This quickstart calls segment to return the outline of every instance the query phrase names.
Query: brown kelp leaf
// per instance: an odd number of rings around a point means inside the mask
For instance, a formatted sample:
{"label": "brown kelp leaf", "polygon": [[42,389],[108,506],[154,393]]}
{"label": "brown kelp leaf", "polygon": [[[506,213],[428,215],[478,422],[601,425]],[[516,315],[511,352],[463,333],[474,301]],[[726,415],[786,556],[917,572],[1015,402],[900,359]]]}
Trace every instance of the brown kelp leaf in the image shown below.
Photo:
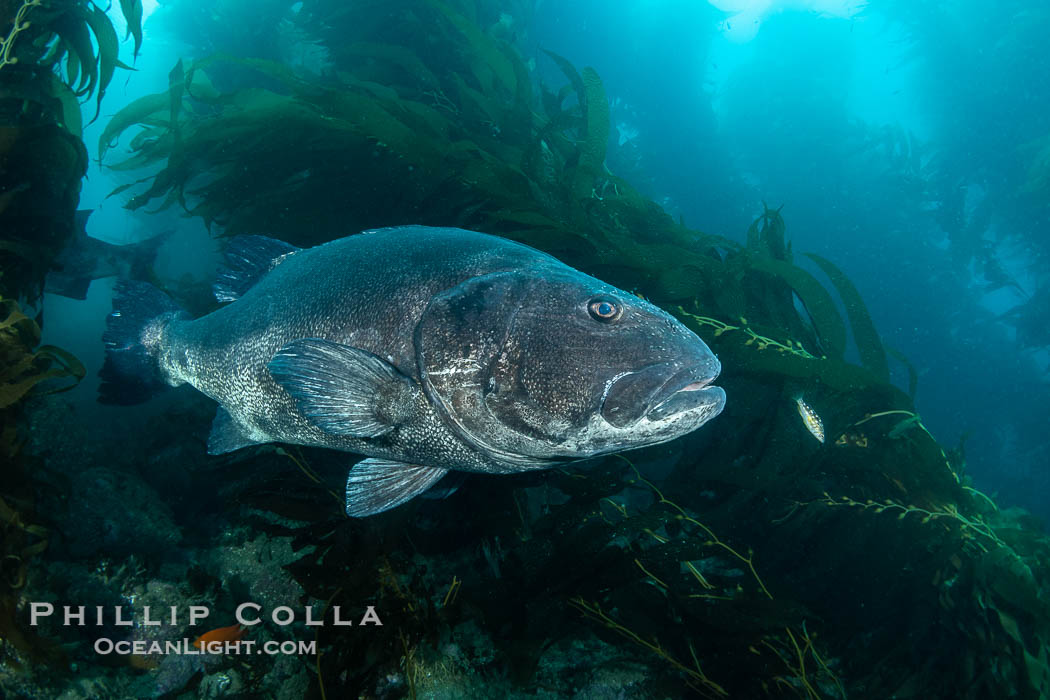
{"label": "brown kelp leaf", "polygon": [[815,254],[806,255],[815,262],[829,278],[836,289],[846,308],[854,338],[863,365],[883,381],[889,382],[889,371],[884,348],[861,296],[853,284],[838,267],[825,258]]}
{"label": "brown kelp leaf", "polygon": [[767,255],[773,259],[791,262],[790,245],[786,243],[786,226],[781,213],[783,206],[771,210],[763,201],[764,213],[754,220],[748,229],[746,238],[748,250],[757,255]]}
{"label": "brown kelp leaf", "polygon": [[120,0],[120,4],[122,12],[127,24],[127,32],[126,36],[134,36],[134,50],[133,55],[136,60],[143,41],[142,25],[143,9],[141,0]]}
{"label": "brown kelp leaf", "polygon": [[14,404],[20,400],[37,384],[48,379],[65,376],[65,372],[58,369],[54,369],[30,376],[16,382],[0,384],[0,408],[5,408]]}
{"label": "brown kelp leaf", "polygon": [[735,370],[750,375],[768,375],[776,377],[790,377],[806,383],[817,381],[834,391],[855,392],[877,386],[881,382],[866,369],[837,360],[827,359],[811,359],[788,352],[780,352],[770,349],[755,351],[750,347],[744,347],[747,336],[727,333],[717,338],[712,338],[711,328],[694,326],[687,317],[683,321],[704,338],[715,345],[720,356],[733,358]]}
{"label": "brown kelp leaf", "polygon": [[1039,658],[1030,653],[1026,649],[1024,653],[1029,682],[1040,698],[1047,697],[1050,693],[1050,652],[1044,644],[1040,649]]}
{"label": "brown kelp leaf", "polygon": [[113,189],[106,197],[107,198],[114,196],[123,192],[131,188],[136,184],[140,184],[141,181],[138,182],[128,183],[119,186]]}
{"label": "brown kelp leaf", "polygon": [[78,7],[76,11],[66,12],[49,25],[67,46],[69,54],[77,56],[81,69],[80,80],[75,90],[78,95],[90,95],[97,88],[99,76],[98,60],[95,54],[87,20],[88,12]]}
{"label": "brown kelp leaf", "polygon": [[119,48],[119,40],[111,22],[104,11],[93,4],[89,4],[86,16],[86,21],[95,37],[98,48],[99,77],[96,95],[96,112],[92,122],[98,118],[102,99],[117,67],[122,65],[118,58]]}
{"label": "brown kelp leaf", "polygon": [[62,108],[62,124],[70,133],[79,138],[82,134],[82,116],[78,99],[71,88],[55,74],[50,74],[50,95],[61,102]]}
{"label": "brown kelp leaf", "polygon": [[200,62],[195,62],[186,72],[186,81],[185,90],[187,95],[193,99],[203,102],[210,103],[218,102],[222,94],[216,89],[207,73],[200,64]]}
{"label": "brown kelp leaf", "polygon": [[[151,129],[145,129],[133,138],[129,148],[137,154],[127,159],[109,164],[108,168],[115,171],[135,170],[155,163],[159,160],[167,158],[174,144],[174,136],[167,129],[166,121],[162,127]],[[144,182],[151,178],[146,177],[129,184],[128,187],[122,186],[116,189],[123,191],[132,185]],[[107,196],[112,196],[116,191]]]}
{"label": "brown kelp leaf", "polygon": [[721,270],[715,270],[715,265],[705,266],[699,257],[679,265],[666,267],[658,278],[657,289],[652,292],[652,300],[661,304],[675,302],[682,303],[697,298],[702,290],[712,283],[717,284]]}
{"label": "brown kelp leaf", "polygon": [[455,90],[455,102],[472,114],[477,114],[495,124],[500,120],[505,108],[502,102],[490,93],[486,93],[471,86],[459,74],[452,74],[450,79]]}
{"label": "brown kelp leaf", "polygon": [[488,93],[494,90],[514,96],[517,92],[517,75],[511,62],[501,50],[494,39],[483,33],[477,25],[439,0],[426,0],[430,5],[438,10],[466,40],[471,50],[470,54],[472,59],[470,67],[481,88]]}
{"label": "brown kelp leaf", "polygon": [[123,132],[134,125],[141,123],[153,116],[166,111],[170,114],[170,98],[168,92],[145,95],[135,100],[116,113],[107,123],[105,128],[99,138],[98,151],[98,157],[101,162],[106,153],[115,143]]}
{"label": "brown kelp leaf", "polygon": [[66,83],[72,90],[80,75],[80,68],[81,62],[77,53],[73,51],[63,42],[56,42],[63,47],[61,53],[66,56],[65,71],[66,69]]}
{"label": "brown kelp leaf", "polygon": [[179,131],[178,126],[179,114],[181,110],[185,83],[185,73],[183,61],[180,57],[169,73],[169,107],[170,111],[169,122],[170,128],[177,140]]}
{"label": "brown kelp leaf", "polygon": [[[580,103],[582,106],[586,90],[582,78],[574,65],[567,59],[560,55],[548,50],[544,49],[544,51],[556,64],[570,82],[571,89],[575,91],[579,98]],[[562,88],[562,90],[559,94],[556,103],[560,112],[560,106],[567,95],[566,88]]]}
{"label": "brown kelp leaf", "polygon": [[[4,331],[10,329],[10,331],[21,330],[28,330],[28,327],[34,327],[37,325],[32,320],[25,315],[13,300],[3,300],[1,303],[8,313],[0,323],[0,331]],[[35,336],[36,342],[39,342],[39,330],[36,330]]]}
{"label": "brown kelp leaf", "polygon": [[609,105],[601,79],[593,68],[585,67],[580,75],[585,89],[580,98],[584,108],[585,133],[580,148],[580,154],[574,181],[574,194],[579,199],[590,197],[594,191],[595,181],[604,171],[605,156],[610,127]]}
{"label": "brown kelp leaf", "polygon": [[[441,99],[441,82],[416,54],[404,46],[366,42],[354,42],[340,47],[340,52],[350,56],[360,57],[369,63],[376,62],[384,63],[394,68],[406,78],[416,81],[429,92],[433,100],[437,101]],[[396,84],[401,81],[388,80],[388,82]]]}
{"label": "brown kelp leaf", "polygon": [[[86,369],[76,356],[69,352],[59,347],[52,345],[43,345],[38,348],[35,354],[36,359],[44,358],[57,364],[64,374],[74,378],[78,382],[86,376]],[[68,390],[65,388],[60,391]]]}
{"label": "brown kelp leaf", "polygon": [[548,216],[533,210],[514,210],[503,209],[492,212],[490,215],[493,220],[501,223],[512,224],[518,224],[529,227],[533,227],[554,229],[558,229],[558,224]]}
{"label": "brown kelp leaf", "polygon": [[[195,76],[196,72],[213,63],[231,63],[253,69],[279,81],[292,91],[298,94],[304,93],[316,96],[327,93],[324,89],[303,79],[293,70],[283,63],[266,59],[240,57],[222,53],[217,53],[196,61],[186,71],[187,79],[195,93],[199,82]],[[204,75],[204,82],[200,82],[201,86],[211,84]]]}
{"label": "brown kelp leaf", "polygon": [[34,357],[30,354],[26,353],[21,355],[16,361],[6,363],[2,370],[0,370],[0,383],[14,383],[28,371],[32,368]]}
{"label": "brown kelp leaf", "polygon": [[903,353],[889,345],[884,345],[886,352],[905,366],[909,379],[909,385],[908,392],[910,397],[914,401],[917,389],[918,376],[918,372],[916,368]]}
{"label": "brown kelp leaf", "polygon": [[831,296],[815,277],[791,263],[766,257],[752,257],[748,263],[751,268],[782,279],[793,289],[805,306],[811,317],[825,352],[829,358],[841,359],[845,353],[846,337],[845,326]]}
{"label": "brown kelp leaf", "polygon": [[0,323],[0,400],[0,409],[13,405],[24,397],[34,386],[48,379],[63,377],[72,377],[72,384],[54,390],[63,391],[78,383],[86,374],[85,368],[72,354],[54,346],[43,346],[33,353],[33,349],[40,340],[40,329],[37,323],[23,314],[17,303],[10,299],[0,301],[0,307],[6,310],[6,315]]}

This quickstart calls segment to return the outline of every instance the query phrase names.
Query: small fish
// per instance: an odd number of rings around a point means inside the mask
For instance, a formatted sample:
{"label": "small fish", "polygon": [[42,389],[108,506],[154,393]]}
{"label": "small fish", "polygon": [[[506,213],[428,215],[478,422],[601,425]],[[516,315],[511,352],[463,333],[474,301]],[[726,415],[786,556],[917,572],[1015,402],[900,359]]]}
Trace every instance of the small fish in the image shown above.
{"label": "small fish", "polygon": [[805,426],[808,430],[819,442],[823,443],[825,439],[824,427],[821,419],[813,409],[799,396],[795,399],[798,411],[803,420]]}
{"label": "small fish", "polygon": [[194,641],[193,646],[199,650],[206,644],[210,644],[214,642],[225,643],[231,643],[239,641],[243,638],[245,631],[241,624],[234,624],[234,625],[214,629],[203,634]]}

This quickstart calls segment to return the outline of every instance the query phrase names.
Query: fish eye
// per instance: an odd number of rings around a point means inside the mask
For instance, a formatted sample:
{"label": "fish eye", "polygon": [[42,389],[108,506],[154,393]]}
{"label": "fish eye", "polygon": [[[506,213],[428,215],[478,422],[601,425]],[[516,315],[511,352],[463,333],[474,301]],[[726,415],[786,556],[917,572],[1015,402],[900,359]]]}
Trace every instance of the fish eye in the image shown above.
{"label": "fish eye", "polygon": [[588,305],[588,309],[591,316],[596,320],[604,322],[612,322],[618,320],[621,315],[623,310],[621,305],[616,300],[605,298],[597,298],[591,300]]}

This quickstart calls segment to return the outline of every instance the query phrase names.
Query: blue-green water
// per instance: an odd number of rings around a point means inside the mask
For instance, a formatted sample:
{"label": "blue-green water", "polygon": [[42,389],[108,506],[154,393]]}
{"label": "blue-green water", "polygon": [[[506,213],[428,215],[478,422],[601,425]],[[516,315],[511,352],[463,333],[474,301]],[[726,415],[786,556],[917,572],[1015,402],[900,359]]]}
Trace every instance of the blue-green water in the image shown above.
{"label": "blue-green water", "polygon": [[[474,0],[144,2],[141,55],[120,43],[121,60],[94,122],[97,92],[84,91],[82,139],[90,159],[75,209],[92,210],[87,235],[120,246],[168,235],[143,279],[163,290],[194,317],[216,310],[209,288],[230,236],[256,233],[308,247],[372,228],[413,224],[462,227],[521,241],[669,311],[720,355],[726,411],[699,430],[660,446],[520,476],[470,476],[457,488],[361,521],[343,515],[345,474],[358,455],[271,443],[210,457],[206,448],[215,402],[185,386],[133,406],[96,403],[115,278],[95,278],[84,300],[12,286],[5,291],[42,327],[42,342],[73,353],[86,376],[70,392],[4,400],[5,418],[27,442],[12,455],[11,487],[0,491],[9,514],[1,686],[12,696],[333,697],[759,697],[1045,697],[1050,691],[1050,546],[1042,522],[1050,513],[1050,275],[1050,60],[1043,48],[1050,9],[1030,0],[937,2]],[[100,653],[95,640],[192,641],[207,632],[255,641],[317,641],[318,649],[247,657]],[[295,609],[294,624],[229,629],[244,602]],[[61,625],[61,605],[106,606],[104,625]],[[11,241],[33,239],[27,220],[0,199],[0,218]],[[0,194],[30,192],[13,157],[3,156]],[[305,605],[330,621],[338,603],[354,626],[305,626]],[[145,625],[142,605],[180,613],[170,625]],[[29,624],[32,602],[56,606],[41,627]],[[200,628],[187,626],[191,604],[212,611]],[[309,305],[309,285],[274,304]],[[123,40],[126,21],[119,4],[106,12]],[[383,626],[358,625],[370,605],[383,617]],[[574,350],[554,320],[548,341]],[[3,149],[28,138],[9,125]],[[128,630],[113,621],[116,607],[136,621]],[[583,372],[535,381],[581,383]],[[23,109],[3,123],[24,126],[31,110]],[[69,58],[49,70],[69,82]],[[518,377],[539,376],[527,356]],[[375,260],[347,260],[345,275]],[[377,294],[377,314],[397,305]]]}

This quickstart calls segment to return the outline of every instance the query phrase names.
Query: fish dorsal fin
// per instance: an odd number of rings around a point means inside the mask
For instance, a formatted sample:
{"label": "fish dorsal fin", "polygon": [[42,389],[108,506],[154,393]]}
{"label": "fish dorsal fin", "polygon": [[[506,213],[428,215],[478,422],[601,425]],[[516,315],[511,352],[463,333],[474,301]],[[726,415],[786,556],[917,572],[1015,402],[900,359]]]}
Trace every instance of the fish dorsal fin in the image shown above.
{"label": "fish dorsal fin", "polygon": [[367,351],[317,338],[305,338],[291,342],[278,351],[268,365],[271,375],[291,396],[304,416],[314,425],[327,433],[358,438],[372,438],[385,434],[414,415],[421,392],[417,384],[390,363]]}
{"label": "fish dorsal fin", "polygon": [[257,235],[244,235],[231,238],[226,248],[223,261],[219,268],[213,288],[213,292],[218,302],[230,302],[238,299],[287,256],[297,252],[301,249],[279,240]]}
{"label": "fish dorsal fin", "polygon": [[223,407],[219,406],[212,426],[208,441],[208,453],[212,455],[219,455],[252,445],[261,444],[263,442],[250,436],[247,430]]}
{"label": "fish dorsal fin", "polygon": [[390,509],[402,504],[426,491],[445,475],[448,470],[440,468],[415,465],[375,458],[368,458],[356,464],[349,472],[346,488],[346,514],[351,517],[367,517]]}

